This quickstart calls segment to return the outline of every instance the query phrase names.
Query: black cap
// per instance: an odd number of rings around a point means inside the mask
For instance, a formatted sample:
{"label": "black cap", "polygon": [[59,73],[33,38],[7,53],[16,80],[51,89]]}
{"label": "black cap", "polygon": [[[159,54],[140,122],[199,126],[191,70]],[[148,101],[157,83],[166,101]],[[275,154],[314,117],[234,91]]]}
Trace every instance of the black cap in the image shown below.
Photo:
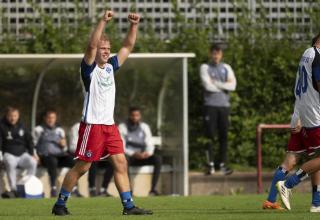
{"label": "black cap", "polygon": [[320,37],[320,33],[312,39],[312,46],[311,44],[312,48],[316,43],[317,41]]}

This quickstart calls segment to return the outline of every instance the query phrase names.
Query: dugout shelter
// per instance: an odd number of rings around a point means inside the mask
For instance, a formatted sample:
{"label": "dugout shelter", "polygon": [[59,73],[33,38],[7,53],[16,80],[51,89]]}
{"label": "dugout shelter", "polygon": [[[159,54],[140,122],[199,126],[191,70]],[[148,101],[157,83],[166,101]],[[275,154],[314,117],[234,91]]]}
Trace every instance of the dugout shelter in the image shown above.
{"label": "dugout shelter", "polygon": [[[172,178],[171,183],[171,194],[188,195],[188,74],[188,59],[196,56],[191,53],[149,54],[140,53],[131,54],[129,58],[116,74],[116,98],[115,119],[117,123],[126,120],[129,106],[141,106],[144,121],[150,124],[155,139],[162,155],[166,158],[165,163],[171,167]],[[53,108],[57,110],[59,115],[59,123],[67,130],[76,122],[80,120],[83,102],[83,91],[79,71],[82,54],[0,54],[0,110],[9,105],[17,106],[21,111],[22,120],[31,128],[41,122],[41,113],[47,108]]]}

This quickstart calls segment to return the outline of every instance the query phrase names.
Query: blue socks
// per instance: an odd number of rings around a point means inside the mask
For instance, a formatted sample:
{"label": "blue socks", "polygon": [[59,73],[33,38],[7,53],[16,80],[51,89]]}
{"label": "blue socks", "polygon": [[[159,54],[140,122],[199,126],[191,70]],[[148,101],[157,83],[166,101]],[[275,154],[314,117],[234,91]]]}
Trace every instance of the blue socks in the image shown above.
{"label": "blue socks", "polygon": [[320,205],[320,185],[315,185],[313,186],[312,195],[312,205],[316,207],[319,207]]}
{"label": "blue socks", "polygon": [[276,183],[279,181],[283,181],[288,173],[284,168],[280,167],[278,167],[275,172],[273,178],[270,189],[269,194],[267,199],[268,201],[273,203],[276,202],[277,194]]}
{"label": "blue socks", "polygon": [[287,178],[287,180],[285,182],[285,186],[290,189],[291,189],[297,185],[302,181],[308,177],[308,174],[304,171],[301,169],[299,169],[295,174]]}
{"label": "blue socks", "polygon": [[56,202],[56,205],[63,206],[65,206],[67,201],[70,196],[71,193],[67,191],[63,188],[61,188],[61,190],[59,194],[58,198]]}
{"label": "blue socks", "polygon": [[130,209],[134,207],[134,205],[131,193],[129,190],[128,192],[124,192],[120,193],[121,200],[124,208],[126,209]]}

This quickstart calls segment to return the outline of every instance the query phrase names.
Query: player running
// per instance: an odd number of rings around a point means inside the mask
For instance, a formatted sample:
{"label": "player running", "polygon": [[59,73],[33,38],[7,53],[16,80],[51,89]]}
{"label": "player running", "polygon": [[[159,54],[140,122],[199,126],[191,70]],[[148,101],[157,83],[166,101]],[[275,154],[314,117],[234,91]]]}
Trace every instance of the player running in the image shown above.
{"label": "player running", "polygon": [[283,210],[282,206],[277,202],[277,191],[276,184],[278,181],[285,180],[286,176],[295,166],[300,158],[302,153],[305,153],[305,149],[303,145],[295,140],[299,140],[301,128],[301,124],[298,113],[299,112],[295,111],[292,116],[291,121],[291,136],[287,148],[287,153],[284,160],[281,165],[275,171],[270,188],[267,200],[264,201],[262,208],[265,209],[270,209]]}
{"label": "player running", "polygon": [[320,156],[315,154],[315,150],[320,149],[320,93],[319,95],[320,87],[320,32],[312,41],[312,47],[306,50],[303,55],[300,62],[296,80],[295,92],[296,102],[296,109],[299,115],[301,121],[302,129],[299,133],[300,137],[297,140],[297,144],[304,144],[306,151],[309,155],[315,155],[316,157],[303,164],[301,168],[293,175],[284,180],[279,181],[277,184],[277,188],[280,194],[283,203],[287,209],[291,209],[289,198],[291,193],[291,189],[312,174],[313,193],[312,196],[312,205],[309,212],[320,212],[320,177],[319,173],[320,167]]}
{"label": "player running", "polygon": [[[287,153],[284,160],[281,165],[275,171],[272,182],[270,188],[267,200],[264,201],[262,207],[263,209],[267,209],[284,210],[284,209],[277,201],[277,193],[276,183],[279,181],[283,181],[286,177],[289,172],[293,170],[296,165],[301,159],[303,157],[308,157],[307,149],[303,143],[303,140],[301,134],[301,123],[296,107],[293,116],[292,114],[291,125],[291,134],[287,148]],[[319,175],[319,171],[313,175],[312,180],[312,186],[318,185],[316,181]],[[317,198],[318,196],[315,190],[312,197],[312,204],[315,205],[317,204]]]}
{"label": "player running", "polygon": [[128,19],[131,24],[127,36],[124,41],[122,46],[117,55],[110,57],[111,46],[110,41],[104,33],[105,27],[111,20],[114,14],[112,11],[106,11],[104,15],[96,27],[92,34],[83,59],[81,63],[80,73],[86,91],[85,96],[82,118],[79,130],[79,137],[77,147],[75,154],[77,160],[75,165],[66,175],[58,198],[51,212],[56,215],[68,215],[70,214],[66,206],[70,193],[80,177],[88,171],[93,161],[98,161],[109,157],[114,168],[114,175],[115,183],[119,192],[123,206],[123,215],[143,215],[152,214],[152,211],[141,209],[135,206],[132,199],[127,171],[127,162],[124,153],[124,147],[118,129],[114,123],[115,87],[114,74],[127,59],[134,46],[138,29],[138,24],[140,20],[140,15],[133,13],[129,14]]}

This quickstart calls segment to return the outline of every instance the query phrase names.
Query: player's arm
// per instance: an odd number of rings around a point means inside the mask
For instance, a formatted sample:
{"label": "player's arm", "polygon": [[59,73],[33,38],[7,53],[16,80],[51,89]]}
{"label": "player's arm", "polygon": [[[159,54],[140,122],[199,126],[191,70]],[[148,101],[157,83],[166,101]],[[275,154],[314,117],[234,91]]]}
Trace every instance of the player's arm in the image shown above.
{"label": "player's arm", "polygon": [[219,89],[224,90],[231,91],[235,91],[237,82],[236,83],[236,78],[234,72],[230,66],[228,65],[226,65],[226,68],[228,72],[228,78],[226,82],[224,82],[214,81],[214,83]]}
{"label": "player's arm", "polygon": [[98,46],[99,41],[107,23],[111,20],[113,16],[113,12],[111,11],[106,11],[102,18],[100,20],[96,27],[92,33],[88,44],[85,52],[84,59],[87,65],[92,65],[94,62]]}
{"label": "player's arm", "polygon": [[202,84],[205,90],[211,92],[219,92],[221,91],[214,83],[211,79],[208,73],[208,65],[206,64],[202,64],[200,68],[200,76]]}
{"label": "player's arm", "polygon": [[135,13],[131,13],[128,15],[128,19],[131,24],[130,23],[130,27],[126,37],[123,42],[122,47],[119,51],[117,55],[118,57],[118,61],[120,67],[125,61],[126,60],[133,49],[135,44],[138,30],[138,25],[140,21],[140,15],[139,15]]}
{"label": "player's arm", "polygon": [[297,106],[295,103],[294,109],[294,113],[292,114],[290,126],[291,128],[291,132],[294,133],[299,133],[301,129],[301,122],[299,112],[297,108]]}
{"label": "player's arm", "polygon": [[[317,91],[320,92],[320,60],[317,55],[316,58],[313,62],[312,65],[312,75],[314,76],[316,83],[317,87]],[[317,54],[317,51],[316,52]]]}

